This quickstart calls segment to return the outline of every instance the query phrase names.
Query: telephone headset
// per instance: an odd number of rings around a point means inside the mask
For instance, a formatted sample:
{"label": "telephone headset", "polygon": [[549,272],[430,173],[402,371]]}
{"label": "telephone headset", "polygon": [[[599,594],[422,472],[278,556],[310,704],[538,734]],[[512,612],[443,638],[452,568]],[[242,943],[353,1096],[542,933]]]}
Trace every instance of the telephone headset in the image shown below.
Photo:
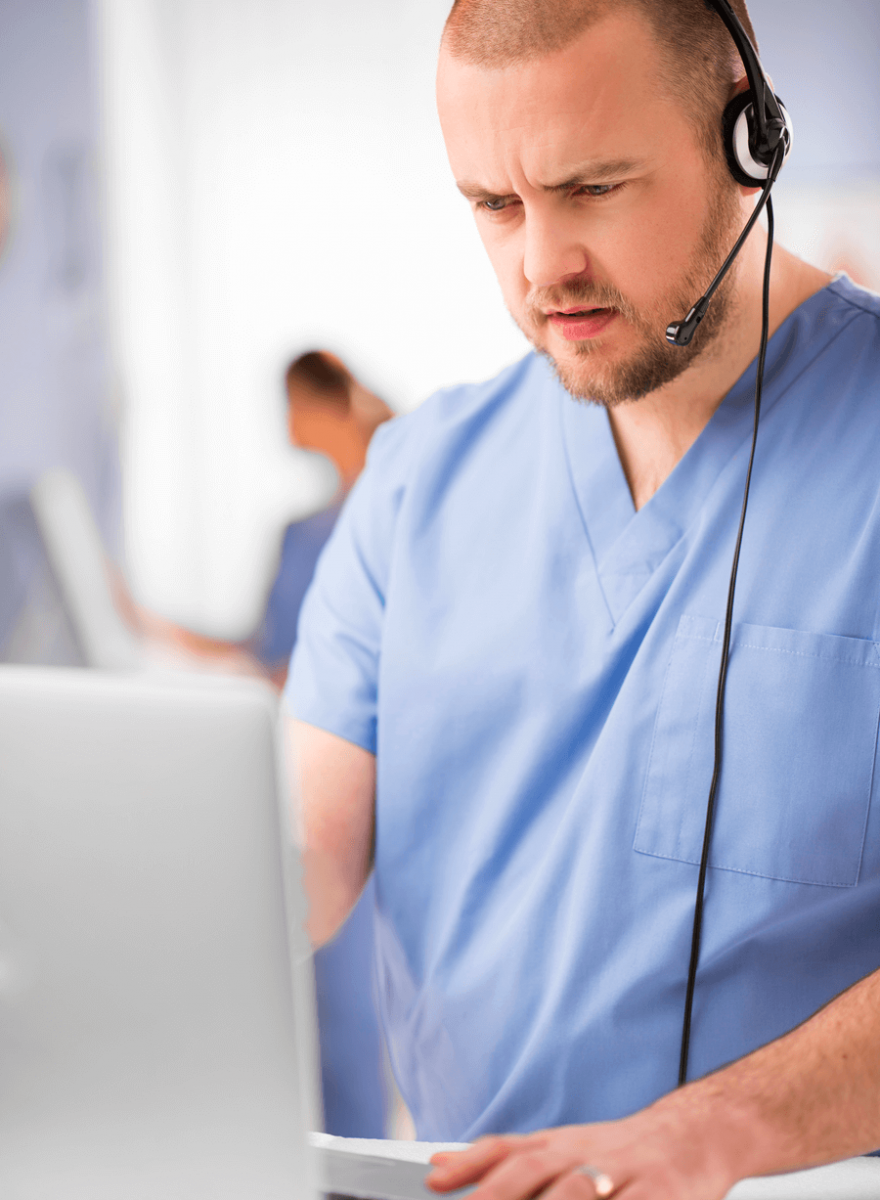
{"label": "telephone headset", "polygon": [[694,989],[699,956],[706,875],[722,756],[724,698],[728,663],[736,578],[756,445],[769,326],[769,292],[774,223],[770,190],[791,147],[792,131],[790,119],[780,99],[773,92],[748,35],[727,0],[704,0],[706,7],[718,15],[728,29],[742,61],[749,87],[729,102],[721,119],[725,152],[731,175],[742,185],[762,188],[760,199],[743,230],[706,292],[683,318],[667,326],[666,339],[674,346],[688,346],[716,291],[766,205],[768,220],[768,235],[763,278],[762,328],[757,367],[752,439],[729,583],[715,706],[713,773],[708,797],[696,897],[682,1031],[678,1085],[686,1083]]}

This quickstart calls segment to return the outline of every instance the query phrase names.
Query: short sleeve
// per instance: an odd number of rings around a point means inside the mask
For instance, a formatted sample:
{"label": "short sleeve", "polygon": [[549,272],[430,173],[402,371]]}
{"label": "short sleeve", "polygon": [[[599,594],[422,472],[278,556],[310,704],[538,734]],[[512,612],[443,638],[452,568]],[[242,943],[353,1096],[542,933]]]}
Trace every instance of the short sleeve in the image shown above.
{"label": "short sleeve", "polygon": [[412,461],[413,420],[408,416],[396,418],[378,428],[372,440],[366,468],[348,498],[335,528],[319,560],[313,581],[302,604],[295,647],[284,695],[286,707],[296,718],[329,731],[375,754],[377,719],[377,684],[389,572],[398,514],[405,490],[408,465]]}

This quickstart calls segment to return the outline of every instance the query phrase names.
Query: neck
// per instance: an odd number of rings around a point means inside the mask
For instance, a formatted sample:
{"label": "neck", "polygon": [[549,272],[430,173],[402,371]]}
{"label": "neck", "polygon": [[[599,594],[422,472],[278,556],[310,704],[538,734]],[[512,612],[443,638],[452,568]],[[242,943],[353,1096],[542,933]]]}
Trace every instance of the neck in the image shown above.
{"label": "neck", "polygon": [[[759,226],[749,238],[742,251],[729,324],[711,347],[675,380],[638,401],[609,409],[609,421],[636,511],[650,499],[698,437],[724,397],[758,353],[761,332],[763,271],[767,234]],[[829,274],[804,263],[775,243],[773,250],[770,287],[769,326],[770,336],[796,307],[830,281]]]}

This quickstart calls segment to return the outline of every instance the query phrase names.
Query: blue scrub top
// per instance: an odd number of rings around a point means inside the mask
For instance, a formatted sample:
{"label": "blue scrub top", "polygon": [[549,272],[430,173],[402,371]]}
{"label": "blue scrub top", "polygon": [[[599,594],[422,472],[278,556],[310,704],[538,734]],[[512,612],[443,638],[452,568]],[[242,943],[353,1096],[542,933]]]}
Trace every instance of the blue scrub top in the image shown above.
{"label": "blue scrub top", "polygon": [[328,507],[287,527],[284,533],[276,575],[269,595],[260,628],[247,647],[259,661],[270,667],[287,662],[296,641],[297,624],[302,601],[310,583],[318,560],[338,518],[341,504],[335,503]]}
{"label": "blue scrub top", "polygon": [[[482,1134],[612,1118],[638,1109],[675,1086],[697,871],[712,763],[712,732],[723,614],[751,434],[754,363],[726,397],[703,432],[650,502],[635,512],[603,408],[573,402],[541,358],[531,355],[487,384],[448,390],[376,432],[368,468],[343,511],[304,606],[287,698],[297,716],[377,753],[377,958],[383,1016],[396,1076],[421,1138],[466,1140]],[[725,754],[710,863],[691,1049],[691,1078],[704,1073],[786,1032],[880,962],[880,815],[874,778],[880,683],[880,299],[841,278],[805,302],[777,331],[769,346],[761,427],[740,566],[726,703]]]}

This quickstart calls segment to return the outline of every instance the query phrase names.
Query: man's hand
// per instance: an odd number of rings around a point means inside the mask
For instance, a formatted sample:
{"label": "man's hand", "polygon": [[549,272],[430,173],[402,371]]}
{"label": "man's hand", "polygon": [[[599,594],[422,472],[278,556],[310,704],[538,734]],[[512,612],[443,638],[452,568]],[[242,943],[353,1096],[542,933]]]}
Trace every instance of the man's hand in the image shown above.
{"label": "man's hand", "polygon": [[[847,990],[796,1029],[740,1060],[659,1099],[649,1107],[622,1120],[592,1125],[570,1126],[523,1136],[488,1137],[464,1152],[434,1155],[428,1185],[439,1192],[479,1183],[476,1200],[526,1200],[540,1193],[552,1200],[586,1200],[611,1195],[629,1200],[721,1200],[739,1179],[806,1168],[865,1153],[880,1147],[880,972],[875,972]],[[610,1180],[613,1190],[581,1170],[584,1165]]]}
{"label": "man's hand", "polygon": [[[722,1200],[739,1176],[735,1166],[735,1137],[706,1139],[698,1121],[685,1111],[668,1111],[661,1103],[620,1121],[591,1125],[565,1127],[523,1136],[481,1138],[468,1152],[436,1154],[431,1160],[435,1167],[427,1182],[432,1189],[444,1191],[477,1183],[481,1184],[474,1200],[524,1200],[540,1192],[543,1200],[588,1200],[611,1195],[629,1200]],[[578,1169],[586,1165],[594,1169],[595,1178]]]}

